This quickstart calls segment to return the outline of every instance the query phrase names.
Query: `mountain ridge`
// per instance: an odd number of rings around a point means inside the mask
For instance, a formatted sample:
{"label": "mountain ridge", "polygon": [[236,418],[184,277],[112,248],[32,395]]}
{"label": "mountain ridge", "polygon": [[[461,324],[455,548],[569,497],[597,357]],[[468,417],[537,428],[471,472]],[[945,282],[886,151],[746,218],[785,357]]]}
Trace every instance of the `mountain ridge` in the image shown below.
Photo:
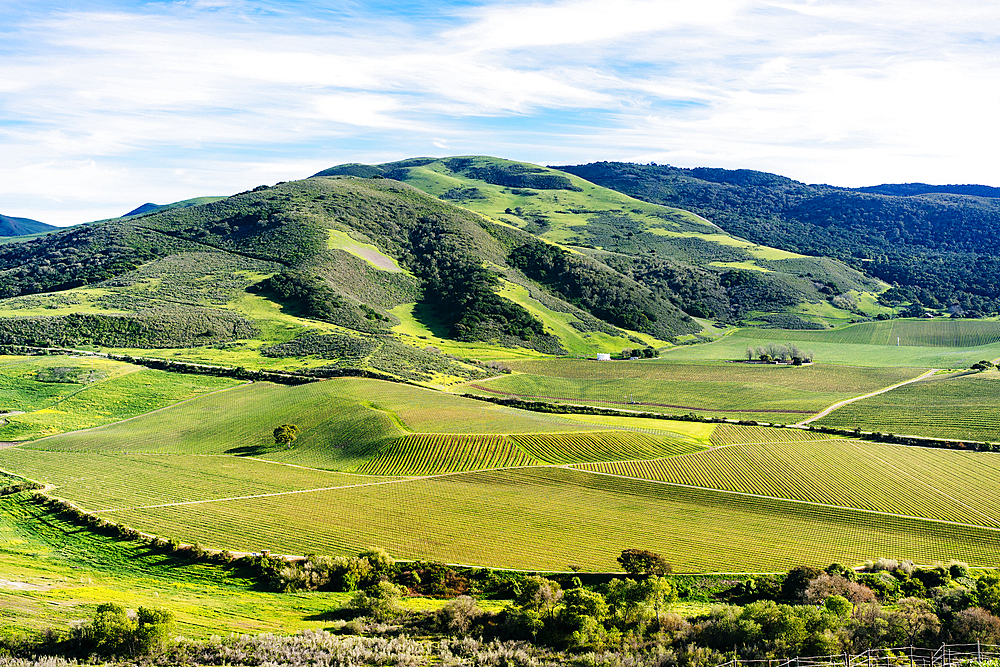
{"label": "mountain ridge", "polygon": [[25,218],[0,215],[0,237],[8,237],[23,236],[48,232],[60,229],[59,227],[31,219]]}
{"label": "mountain ridge", "polygon": [[990,250],[1000,231],[1000,189],[976,185],[931,186],[924,184],[891,184],[852,189],[825,185],[810,185],[765,172],[701,168],[689,169],[665,165],[601,162],[560,168],[646,201],[689,208],[738,236],[809,256],[831,256],[895,286],[882,299],[889,306],[911,305],[910,314],[921,314],[928,308],[973,316],[1000,313],[1000,285],[992,278],[1000,272],[1000,253]]}

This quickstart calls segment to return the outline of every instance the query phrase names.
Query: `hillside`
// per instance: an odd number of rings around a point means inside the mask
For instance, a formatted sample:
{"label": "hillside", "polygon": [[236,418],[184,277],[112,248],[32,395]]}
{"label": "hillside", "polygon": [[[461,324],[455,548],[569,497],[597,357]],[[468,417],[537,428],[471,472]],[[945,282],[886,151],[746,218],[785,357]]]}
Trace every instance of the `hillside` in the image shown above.
{"label": "hillside", "polygon": [[119,217],[124,218],[145,214],[180,208],[191,208],[189,207],[215,202],[225,197],[199,197],[162,205],[151,203],[146,203]]}
{"label": "hillside", "polygon": [[729,232],[757,242],[808,255],[833,257],[897,286],[882,296],[886,305],[911,304],[916,315],[925,307],[974,316],[1000,313],[1000,287],[995,278],[1000,270],[1000,254],[993,249],[1000,229],[1000,189],[974,185],[889,184],[855,189],[805,184],[780,176],[756,171],[701,168],[685,169],[662,165],[643,165],[605,162],[562,167],[563,170],[646,201],[683,207],[701,214]]}
{"label": "hillside", "polygon": [[0,344],[108,349],[139,356],[155,348],[159,357],[246,368],[289,369],[325,376],[360,367],[408,380],[445,386],[497,373],[484,360],[543,354],[588,354],[664,346],[713,336],[698,317],[800,328],[820,328],[871,313],[883,285],[833,260],[802,256],[735,238],[688,211],[644,203],[567,174],[532,165],[482,157],[440,159],[422,158],[378,166],[344,165],[304,180],[259,187],[224,199],[189,200],[0,247]]}
{"label": "hillside", "polygon": [[[517,266],[529,276],[546,284],[551,291],[577,304],[585,298],[571,285],[557,284],[555,277],[573,274],[563,257],[586,257],[631,280],[690,315],[729,322],[741,320],[783,326],[814,328],[826,322],[844,322],[855,314],[873,313],[871,293],[885,289],[880,283],[835,261],[800,255],[733,237],[703,218],[680,208],[655,206],[590,183],[571,174],[530,164],[479,156],[440,159],[420,158],[377,165],[345,164],[322,171],[316,175],[396,179],[547,241],[549,245],[518,251]],[[557,244],[570,254],[560,253],[552,244]]]}
{"label": "hillside", "polygon": [[437,383],[478,378],[496,372],[477,360],[497,355],[608,351],[637,346],[662,346],[675,337],[703,330],[691,317],[628,278],[585,256],[572,257],[576,291],[603,289],[616,308],[611,323],[590,312],[609,313],[589,304],[573,305],[519,270],[512,259],[514,249],[540,243],[530,234],[498,224],[391,179],[317,178],[256,189],[207,204],[173,208],[78,227],[0,249],[0,344],[108,348],[128,353],[157,348],[157,356],[252,368],[292,368],[329,375],[343,368],[367,368],[408,380]]}
{"label": "hillside", "polygon": [[0,237],[21,236],[43,233],[59,229],[58,227],[30,219],[0,215]]}

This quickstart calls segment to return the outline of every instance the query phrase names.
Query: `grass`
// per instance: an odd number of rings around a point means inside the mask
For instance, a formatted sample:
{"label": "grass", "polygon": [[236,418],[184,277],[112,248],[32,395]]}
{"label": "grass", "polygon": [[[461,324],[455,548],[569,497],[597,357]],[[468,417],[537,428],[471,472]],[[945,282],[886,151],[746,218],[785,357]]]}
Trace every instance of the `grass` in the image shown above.
{"label": "grass", "polygon": [[[432,390],[373,380],[346,378],[292,387],[258,383],[207,396],[119,424],[45,439],[32,444],[33,449],[121,454],[215,454],[248,455],[286,463],[347,472],[357,471],[384,445],[410,433],[468,433],[493,434],[553,432],[595,429],[557,416],[526,412],[483,403]],[[301,431],[291,450],[274,444],[272,430],[283,423],[295,423]]]}
{"label": "grass", "polygon": [[817,422],[818,424],[849,428],[860,427],[865,430],[950,439],[996,442],[1000,440],[1000,417],[997,413],[997,407],[1000,403],[1000,373],[990,372],[935,378],[904,386],[890,392],[852,403],[836,410]]}
{"label": "grass", "polygon": [[[469,473],[383,485],[201,505],[130,511],[115,514],[130,525],[211,545],[242,549],[270,548],[279,552],[352,553],[373,545],[401,557],[527,569],[565,569],[570,562],[595,571],[617,570],[616,557],[625,548],[647,548],[662,554],[679,571],[781,571],[792,563],[822,566],[831,562],[857,563],[872,557],[912,558],[922,563],[957,558],[974,565],[999,565],[1000,532],[976,528],[684,488],[558,468],[524,469]],[[256,518],[248,527],[246,516]]]}
{"label": "grass", "polygon": [[851,368],[816,365],[799,367],[740,364],[689,364],[653,361],[621,362],[601,362],[574,360],[512,361],[517,374],[467,385],[472,392],[487,395],[509,395],[532,399],[615,406],[665,413],[694,412],[732,417],[759,418],[772,422],[793,423],[840,400],[882,388],[915,376],[912,369]]}
{"label": "grass", "polygon": [[[236,386],[241,383],[232,379],[170,373],[96,357],[78,357],[61,355],[38,357],[0,357],[0,404],[7,410],[25,412],[7,417],[7,425],[0,428],[0,439],[10,441],[35,439],[58,433],[94,427],[130,418],[214,391]],[[39,381],[49,377],[55,368],[71,381],[55,382]]]}
{"label": "grass", "polygon": [[384,254],[374,245],[357,241],[344,232],[337,230],[329,229],[328,248],[344,250],[367,262],[372,266],[380,270],[392,272],[404,272],[395,259]]}
{"label": "grass", "polygon": [[53,628],[64,629],[92,616],[98,603],[119,602],[132,608],[145,606],[170,609],[176,616],[178,633],[190,638],[206,638],[218,634],[274,632],[287,633],[326,627],[322,613],[346,603],[349,594],[331,593],[280,594],[257,591],[242,571],[194,562],[154,550],[141,543],[111,538],[82,529],[26,499],[26,494],[0,497],[0,547],[4,578],[21,586],[0,588],[0,625],[4,634]]}
{"label": "grass", "polygon": [[801,259],[805,256],[771,247],[760,245],[722,233],[706,233],[694,231],[677,232],[660,228],[651,228],[650,231],[659,236],[678,238],[694,238],[713,243],[742,249],[748,252],[757,259],[768,260]]}
{"label": "grass", "polygon": [[727,445],[695,456],[635,462],[594,464],[586,467],[595,471],[672,483],[884,512],[1000,528],[1000,480],[1000,454],[896,446],[847,440],[823,440]]}
{"label": "grass", "polygon": [[707,445],[716,429],[722,426],[710,423],[678,421],[661,419],[596,415],[573,414],[565,415],[566,419],[580,423],[603,426],[618,429],[629,430],[687,440],[694,443]]}
{"label": "grass", "polygon": [[[370,483],[383,478],[329,472],[253,459],[228,456],[154,455],[105,454],[43,451],[13,448],[0,451],[0,466],[17,474],[54,485],[51,495],[70,500],[89,511],[101,512],[129,507],[153,506],[174,503],[211,501],[217,499]],[[141,479],[143,484],[131,484],[134,479]]]}
{"label": "grass", "polygon": [[900,346],[961,348],[962,349],[1000,343],[1000,322],[981,320],[949,319],[900,319],[856,324],[832,330],[814,331],[761,330],[745,329],[740,332],[740,337],[774,341],[804,341],[858,345],[874,345],[897,346],[897,338]]}
{"label": "grass", "polygon": [[745,359],[747,347],[758,347],[772,342],[783,345],[794,344],[802,349],[812,351],[819,365],[863,366],[885,368],[895,367],[926,368],[967,368],[981,359],[1000,359],[1000,343],[967,347],[932,347],[900,346],[880,344],[845,344],[841,342],[824,340],[821,334],[834,332],[793,331],[770,329],[761,330],[741,329],[717,341],[701,345],[689,345],[672,348],[662,353],[666,358],[676,361],[700,361]]}

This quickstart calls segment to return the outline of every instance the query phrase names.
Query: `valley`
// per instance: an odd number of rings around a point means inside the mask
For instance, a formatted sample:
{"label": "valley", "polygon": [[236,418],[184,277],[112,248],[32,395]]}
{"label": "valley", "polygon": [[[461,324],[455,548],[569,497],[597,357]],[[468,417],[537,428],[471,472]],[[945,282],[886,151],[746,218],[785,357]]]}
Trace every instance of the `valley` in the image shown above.
{"label": "valley", "polygon": [[[995,318],[899,317],[911,304],[885,301],[890,285],[839,259],[806,255],[733,236],[700,214],[638,200],[552,168],[476,156],[334,167],[308,179],[161,207],[0,245],[0,508],[0,577],[25,586],[0,589],[0,609],[20,631],[67,624],[104,598],[158,602],[175,611],[185,632],[200,638],[221,632],[291,631],[329,627],[324,610],[348,603],[344,592],[265,592],[253,573],[214,559],[218,553],[350,557],[376,547],[401,560],[563,576],[620,573],[622,551],[644,548],[662,556],[678,576],[754,578],[801,566],[860,565],[879,558],[1000,568],[999,420],[1000,372],[987,363],[1000,358],[1000,323]],[[295,440],[277,443],[275,429],[294,424]],[[415,596],[413,609],[438,604]]]}

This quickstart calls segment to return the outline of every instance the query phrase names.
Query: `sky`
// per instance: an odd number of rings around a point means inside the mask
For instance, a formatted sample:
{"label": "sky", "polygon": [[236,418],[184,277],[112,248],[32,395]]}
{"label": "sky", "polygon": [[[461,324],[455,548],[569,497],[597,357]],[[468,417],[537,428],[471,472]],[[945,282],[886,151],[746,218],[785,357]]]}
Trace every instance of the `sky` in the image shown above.
{"label": "sky", "polygon": [[118,216],[146,202],[166,203],[199,196],[232,194],[262,184],[298,179],[343,162],[377,163],[413,157],[481,154],[550,165],[608,160],[763,170],[811,183],[855,186],[902,182],[1000,184],[1000,6],[992,0],[698,0],[579,0],[546,2],[265,0],[196,0],[133,2],[124,0],[0,1],[0,213],[64,225]]}

